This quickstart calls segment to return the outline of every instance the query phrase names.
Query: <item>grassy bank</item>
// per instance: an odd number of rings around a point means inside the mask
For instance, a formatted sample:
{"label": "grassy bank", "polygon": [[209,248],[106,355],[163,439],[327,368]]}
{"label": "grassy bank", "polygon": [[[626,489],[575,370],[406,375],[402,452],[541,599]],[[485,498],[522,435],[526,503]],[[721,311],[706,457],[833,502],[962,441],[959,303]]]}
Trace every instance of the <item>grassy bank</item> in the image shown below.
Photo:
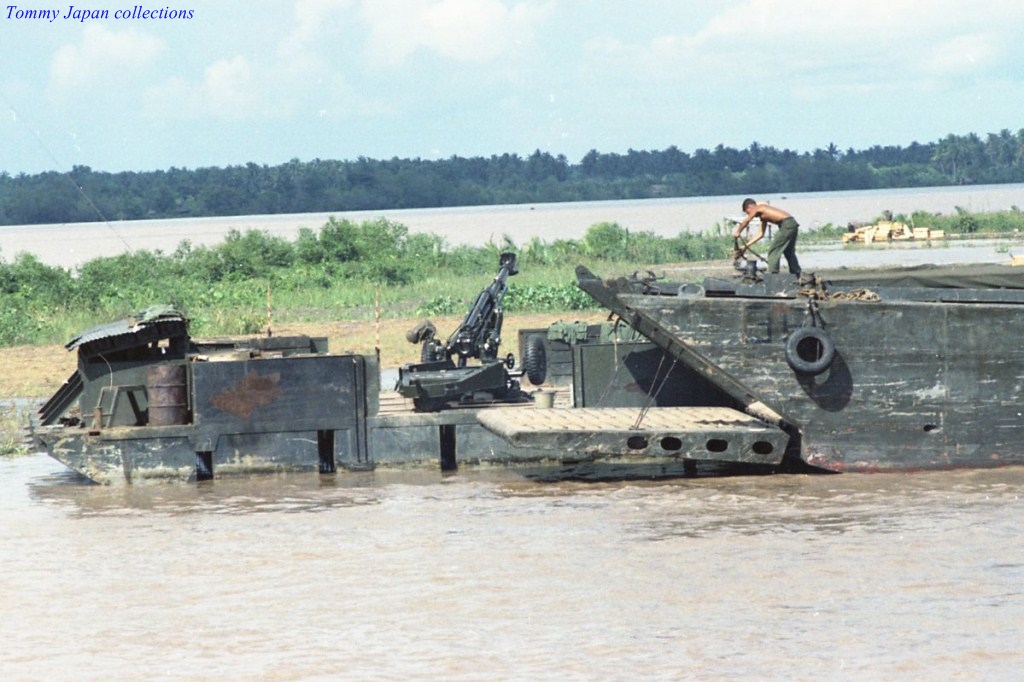
{"label": "grassy bank", "polygon": [[[271,326],[339,320],[399,319],[425,315],[461,314],[478,291],[496,272],[499,252],[509,250],[518,253],[521,274],[512,279],[505,303],[509,314],[593,309],[591,301],[574,286],[573,268],[580,262],[601,273],[630,272],[639,267],[727,258],[732,246],[730,227],[717,224],[704,233],[681,233],[674,238],[628,230],[615,223],[597,223],[581,239],[515,244],[509,238],[480,247],[451,247],[434,234],[410,234],[405,226],[382,219],[357,224],[331,219],[317,231],[305,229],[292,241],[257,231],[231,232],[223,243],[207,247],[184,242],[171,254],[143,251],[92,260],[73,271],[43,264],[30,254],[17,254],[11,262],[0,259],[0,347],[63,343],[80,331],[101,322],[123,318],[156,303],[169,303],[190,318],[194,335],[251,334]],[[1024,229],[1024,215],[1018,209],[978,215],[959,209],[956,215],[944,216],[921,212],[893,218],[913,225],[945,230],[948,235],[1011,234]],[[800,235],[804,244],[837,239],[847,226],[828,226]]]}
{"label": "grassy bank", "polygon": [[0,456],[15,456],[26,454],[30,451],[25,442],[25,429],[28,422],[28,407],[9,402],[0,402]]}
{"label": "grassy bank", "polygon": [[91,260],[74,271],[46,266],[29,254],[18,254],[12,262],[0,261],[0,346],[58,343],[99,321],[122,318],[155,303],[169,303],[190,318],[196,335],[253,333],[266,327],[268,317],[275,323],[296,323],[340,319],[361,320],[463,312],[471,299],[496,273],[499,253],[508,250],[518,253],[521,274],[512,279],[505,303],[508,313],[585,309],[593,304],[573,285],[572,268],[583,261],[611,271],[612,264],[677,262],[725,257],[732,245],[725,236],[684,234],[668,240],[648,233],[633,233],[615,224],[595,224],[582,240],[559,240],[518,245],[507,239],[481,247],[448,247],[439,236],[409,233],[406,227],[383,219],[358,224],[332,219],[317,232],[306,229],[293,242],[258,231],[231,232],[223,243],[209,247],[194,247],[185,241],[171,254],[144,251]]}

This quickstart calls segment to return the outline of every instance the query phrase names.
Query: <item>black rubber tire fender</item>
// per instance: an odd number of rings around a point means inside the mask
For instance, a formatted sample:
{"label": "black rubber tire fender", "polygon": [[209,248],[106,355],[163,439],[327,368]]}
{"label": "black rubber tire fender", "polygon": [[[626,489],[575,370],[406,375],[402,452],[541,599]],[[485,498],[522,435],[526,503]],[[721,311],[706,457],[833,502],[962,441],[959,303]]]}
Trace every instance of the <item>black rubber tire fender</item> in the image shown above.
{"label": "black rubber tire fender", "polygon": [[792,333],[786,341],[785,352],[786,359],[791,368],[799,373],[814,376],[820,374],[830,367],[834,360],[836,351],[834,342],[829,334],[823,329],[819,327],[801,327]]}
{"label": "black rubber tire fender", "polygon": [[543,337],[534,334],[528,336],[522,354],[524,371],[531,384],[540,385],[545,382],[547,373],[546,347]]}

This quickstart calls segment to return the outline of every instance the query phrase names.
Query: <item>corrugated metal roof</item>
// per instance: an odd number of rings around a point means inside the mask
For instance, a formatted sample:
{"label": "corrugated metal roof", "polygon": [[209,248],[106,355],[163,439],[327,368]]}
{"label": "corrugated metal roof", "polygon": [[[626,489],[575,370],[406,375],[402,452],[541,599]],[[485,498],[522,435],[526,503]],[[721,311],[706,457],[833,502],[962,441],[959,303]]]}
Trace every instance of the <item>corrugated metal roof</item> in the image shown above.
{"label": "corrugated metal roof", "polygon": [[[180,323],[183,331],[187,326],[187,319],[182,315],[169,306],[152,306],[132,317],[98,326],[85,331],[67,343],[65,347],[70,351],[90,343],[101,340],[112,340],[118,337],[134,337],[144,330],[148,331],[151,326],[158,323]],[[119,342],[111,345],[121,345]]]}

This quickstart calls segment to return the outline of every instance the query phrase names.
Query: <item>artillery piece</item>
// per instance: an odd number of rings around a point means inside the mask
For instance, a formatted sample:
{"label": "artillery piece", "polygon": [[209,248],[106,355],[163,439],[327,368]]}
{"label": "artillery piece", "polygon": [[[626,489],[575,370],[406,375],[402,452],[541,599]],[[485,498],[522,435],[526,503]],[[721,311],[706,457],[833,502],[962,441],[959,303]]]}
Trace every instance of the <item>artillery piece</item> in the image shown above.
{"label": "artillery piece", "polygon": [[[518,273],[515,253],[500,253],[498,272],[490,284],[479,293],[458,328],[443,342],[436,337],[436,327],[429,321],[421,323],[407,333],[406,338],[412,343],[421,344],[420,363],[406,364],[399,369],[398,391],[403,397],[412,398],[416,411],[430,412],[452,407],[461,407],[502,402],[520,402],[530,399],[520,388],[518,373],[513,373],[516,358],[510,353],[503,359],[498,356],[503,320],[502,302],[508,288],[507,278]],[[479,364],[469,365],[471,359],[479,360]]]}

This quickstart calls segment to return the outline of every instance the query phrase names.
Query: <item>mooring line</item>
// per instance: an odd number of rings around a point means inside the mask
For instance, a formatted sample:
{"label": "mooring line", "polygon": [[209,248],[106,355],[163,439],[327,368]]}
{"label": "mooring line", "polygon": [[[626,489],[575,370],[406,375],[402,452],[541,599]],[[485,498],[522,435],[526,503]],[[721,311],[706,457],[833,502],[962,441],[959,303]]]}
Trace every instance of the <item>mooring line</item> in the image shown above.
{"label": "mooring line", "polygon": [[4,93],[0,91],[0,99],[9,110],[16,125],[24,127],[35,140],[46,155],[61,173],[74,187],[100,219],[120,241],[130,254],[134,254],[134,250],[124,237],[111,223],[86,192],[71,176],[65,165],[60,162],[41,138],[38,131],[21,122],[19,114],[11,104]]}

